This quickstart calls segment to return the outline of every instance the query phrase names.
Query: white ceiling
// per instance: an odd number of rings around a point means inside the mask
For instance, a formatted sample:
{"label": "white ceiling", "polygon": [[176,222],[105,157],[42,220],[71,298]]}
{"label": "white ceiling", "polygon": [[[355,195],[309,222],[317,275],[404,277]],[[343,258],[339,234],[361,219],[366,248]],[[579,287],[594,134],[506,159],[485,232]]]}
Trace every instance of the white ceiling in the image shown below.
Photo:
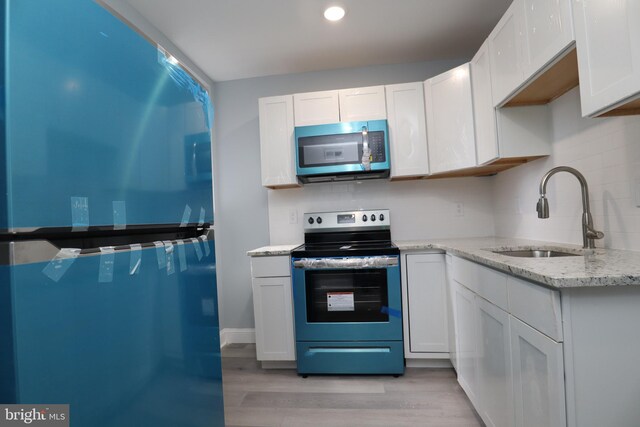
{"label": "white ceiling", "polygon": [[[214,81],[222,81],[261,76],[385,64],[404,63],[469,57],[474,53],[505,11],[512,0],[225,0],[126,0],[162,32]],[[325,7],[338,4],[346,9],[346,18],[336,23],[327,22],[322,15]]]}

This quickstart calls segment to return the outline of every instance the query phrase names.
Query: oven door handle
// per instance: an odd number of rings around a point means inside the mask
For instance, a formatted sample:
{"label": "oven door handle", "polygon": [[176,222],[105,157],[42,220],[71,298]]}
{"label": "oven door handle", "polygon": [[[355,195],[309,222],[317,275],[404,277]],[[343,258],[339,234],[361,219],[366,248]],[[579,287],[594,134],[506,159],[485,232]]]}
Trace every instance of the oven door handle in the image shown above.
{"label": "oven door handle", "polygon": [[303,258],[294,260],[293,263],[294,268],[307,269],[314,269],[318,270],[323,269],[354,269],[377,268],[384,268],[398,266],[398,257],[380,256],[373,256],[375,257],[339,258]]}

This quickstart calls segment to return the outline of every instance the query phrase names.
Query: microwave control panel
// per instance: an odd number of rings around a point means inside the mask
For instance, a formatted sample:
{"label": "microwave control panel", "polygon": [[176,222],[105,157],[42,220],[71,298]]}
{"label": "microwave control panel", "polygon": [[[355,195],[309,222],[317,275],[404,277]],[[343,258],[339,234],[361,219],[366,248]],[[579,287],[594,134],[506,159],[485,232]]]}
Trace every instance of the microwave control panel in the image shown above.
{"label": "microwave control panel", "polygon": [[380,131],[373,131],[368,134],[369,149],[370,147],[372,158],[372,162],[385,162],[386,158],[384,138],[384,132]]}

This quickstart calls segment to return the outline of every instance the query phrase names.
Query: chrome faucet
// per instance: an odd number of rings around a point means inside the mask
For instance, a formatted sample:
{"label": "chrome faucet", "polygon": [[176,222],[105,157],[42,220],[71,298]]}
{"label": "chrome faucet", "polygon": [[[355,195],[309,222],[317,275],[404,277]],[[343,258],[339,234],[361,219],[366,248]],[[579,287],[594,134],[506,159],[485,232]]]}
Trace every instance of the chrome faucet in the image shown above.
{"label": "chrome faucet", "polygon": [[559,166],[548,171],[542,178],[540,184],[540,197],[536,208],[538,213],[538,217],[544,219],[549,218],[549,208],[548,201],[546,197],[546,186],[550,177],[558,172],[567,172],[573,174],[579,181],[581,186],[583,210],[582,219],[583,243],[583,248],[595,248],[594,239],[603,239],[604,233],[593,228],[593,219],[590,211],[588,189],[588,185],[585,178],[580,172],[573,168],[566,166]]}

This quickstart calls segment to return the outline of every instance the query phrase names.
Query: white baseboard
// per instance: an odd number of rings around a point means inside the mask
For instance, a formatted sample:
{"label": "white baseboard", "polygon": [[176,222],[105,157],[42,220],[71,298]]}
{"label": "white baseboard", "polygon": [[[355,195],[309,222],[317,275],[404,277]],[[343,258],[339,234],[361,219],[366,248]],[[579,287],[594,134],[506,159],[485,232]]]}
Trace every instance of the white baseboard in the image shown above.
{"label": "white baseboard", "polygon": [[296,369],[297,365],[296,361],[263,361],[262,360],[261,365],[263,369]]}
{"label": "white baseboard", "polygon": [[452,365],[449,359],[406,359],[406,367],[411,368],[452,368]]}
{"label": "white baseboard", "polygon": [[220,331],[220,342],[221,348],[229,344],[250,343],[256,343],[255,333],[255,329],[251,328],[225,328]]}

